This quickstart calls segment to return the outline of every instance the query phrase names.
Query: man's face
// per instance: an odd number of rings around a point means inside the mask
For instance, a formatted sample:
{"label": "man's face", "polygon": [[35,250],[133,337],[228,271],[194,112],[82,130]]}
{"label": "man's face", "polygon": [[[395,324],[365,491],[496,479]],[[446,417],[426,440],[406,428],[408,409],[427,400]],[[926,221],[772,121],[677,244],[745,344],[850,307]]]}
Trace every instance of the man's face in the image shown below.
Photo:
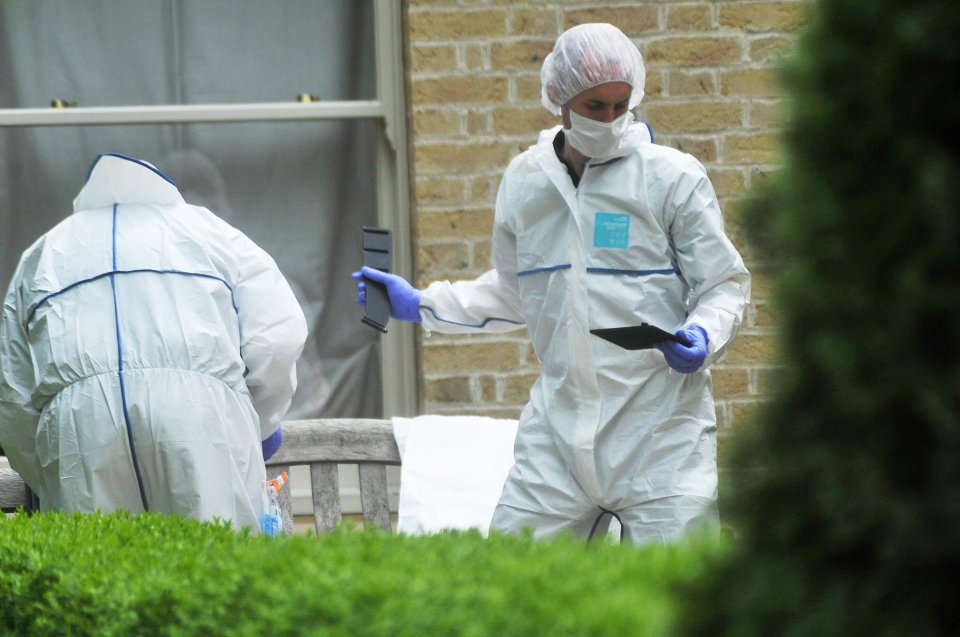
{"label": "man's face", "polygon": [[630,85],[624,82],[612,82],[602,84],[586,90],[571,98],[568,103],[562,106],[561,112],[565,128],[570,128],[569,108],[579,115],[600,122],[609,123],[627,112],[632,89]]}

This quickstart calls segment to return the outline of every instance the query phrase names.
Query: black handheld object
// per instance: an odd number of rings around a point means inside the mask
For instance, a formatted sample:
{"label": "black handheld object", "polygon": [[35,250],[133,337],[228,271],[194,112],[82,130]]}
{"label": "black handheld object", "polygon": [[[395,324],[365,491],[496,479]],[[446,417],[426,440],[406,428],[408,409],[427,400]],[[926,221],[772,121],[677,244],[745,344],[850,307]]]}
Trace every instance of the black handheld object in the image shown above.
{"label": "black handheld object", "polygon": [[[390,272],[392,268],[391,250],[392,246],[392,233],[391,229],[363,227],[363,265],[372,268],[386,272]],[[390,317],[390,304],[386,286],[381,283],[365,278],[366,286],[366,298],[364,315],[361,321],[382,332],[387,332],[386,326]]]}
{"label": "black handheld object", "polygon": [[637,326],[597,329],[590,330],[590,333],[628,350],[651,349],[657,343],[665,341],[675,341],[687,347],[691,346],[690,342],[686,339],[646,323]]}

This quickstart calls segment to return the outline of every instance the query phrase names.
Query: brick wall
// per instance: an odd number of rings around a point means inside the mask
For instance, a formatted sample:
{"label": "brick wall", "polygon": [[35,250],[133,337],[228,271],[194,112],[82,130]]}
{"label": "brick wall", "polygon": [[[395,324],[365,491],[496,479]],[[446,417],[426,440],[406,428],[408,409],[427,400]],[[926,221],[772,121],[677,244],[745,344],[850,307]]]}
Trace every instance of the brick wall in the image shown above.
{"label": "brick wall", "polygon": [[[536,141],[538,131],[559,122],[540,105],[539,69],[560,32],[583,22],[610,22],[621,28],[639,46],[647,66],[646,97],[637,111],[638,118],[652,123],[657,142],[689,152],[705,163],[720,198],[729,232],[754,274],[754,296],[738,337],[728,354],[713,369],[721,436],[726,435],[767,393],[775,365],[774,323],[767,300],[769,286],[738,225],[738,204],[744,193],[778,165],[778,129],[783,111],[773,69],[789,49],[805,17],[804,0],[620,2],[468,0],[407,0],[408,60],[414,202],[415,269],[420,287],[434,280],[471,278],[490,268],[490,236],[494,200],[500,177],[510,158]],[[497,336],[420,335],[421,413],[462,413],[517,417],[539,368],[524,330]]]}

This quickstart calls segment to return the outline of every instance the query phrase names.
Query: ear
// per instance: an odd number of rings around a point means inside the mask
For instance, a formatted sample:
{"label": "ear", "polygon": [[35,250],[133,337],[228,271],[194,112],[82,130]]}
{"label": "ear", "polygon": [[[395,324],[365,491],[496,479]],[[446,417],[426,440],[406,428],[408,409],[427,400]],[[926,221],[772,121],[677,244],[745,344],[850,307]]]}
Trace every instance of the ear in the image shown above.
{"label": "ear", "polygon": [[561,105],[561,116],[564,129],[571,129],[571,121],[569,113],[570,111],[569,103],[564,103],[566,104]]}

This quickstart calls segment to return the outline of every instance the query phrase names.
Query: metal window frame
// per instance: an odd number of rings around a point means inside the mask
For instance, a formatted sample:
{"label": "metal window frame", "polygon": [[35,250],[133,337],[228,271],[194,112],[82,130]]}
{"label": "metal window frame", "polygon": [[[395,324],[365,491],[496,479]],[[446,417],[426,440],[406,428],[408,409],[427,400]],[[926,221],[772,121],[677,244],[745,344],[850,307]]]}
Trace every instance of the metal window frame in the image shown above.
{"label": "metal window frame", "polygon": [[[377,100],[349,101],[93,107],[0,109],[0,127],[90,126],[95,125],[213,123],[356,119],[373,119],[381,123],[376,153],[378,224],[394,229],[394,263],[399,274],[409,277],[412,273],[412,249],[403,58],[402,3],[391,0],[374,0]],[[416,414],[416,378],[414,332],[409,325],[396,324],[390,327],[391,334],[382,338],[381,376],[384,416],[411,416]]]}

